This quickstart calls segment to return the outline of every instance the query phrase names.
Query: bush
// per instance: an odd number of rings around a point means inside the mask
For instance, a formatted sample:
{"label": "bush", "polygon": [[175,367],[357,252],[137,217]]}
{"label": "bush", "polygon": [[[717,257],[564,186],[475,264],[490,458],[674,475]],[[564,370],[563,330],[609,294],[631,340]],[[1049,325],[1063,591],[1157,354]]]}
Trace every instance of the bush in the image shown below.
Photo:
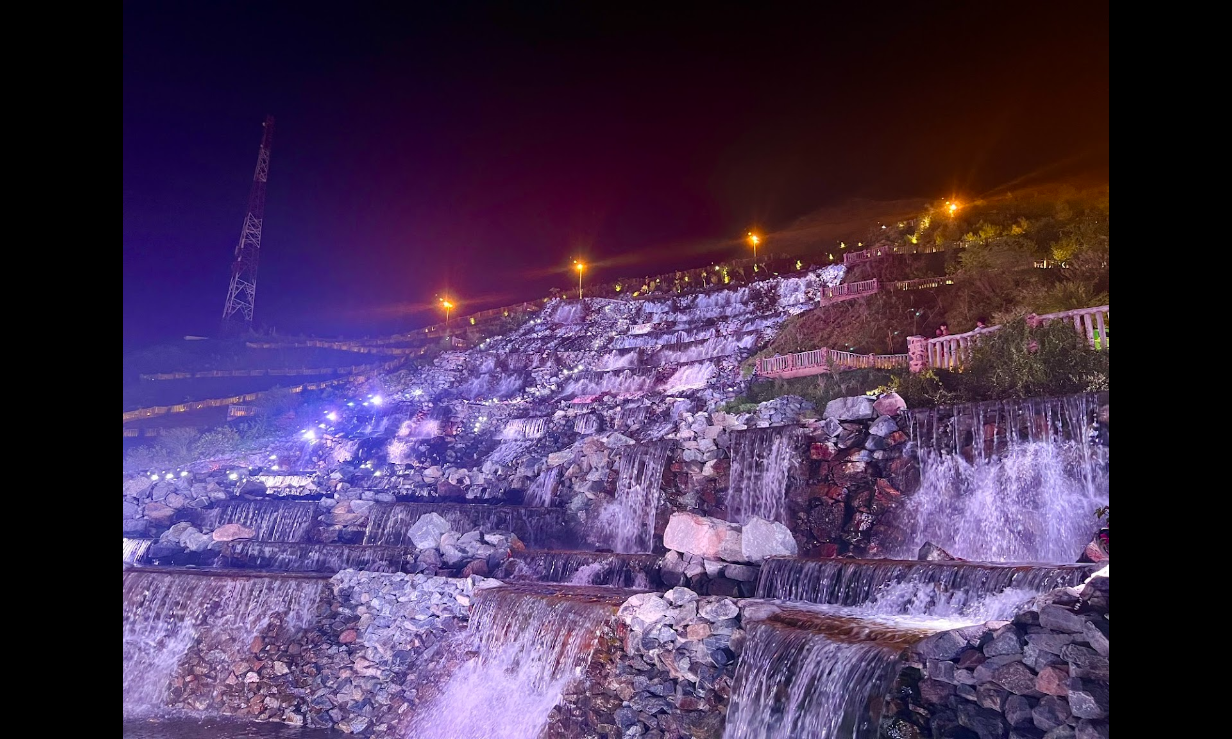
{"label": "bush", "polygon": [[835,398],[862,395],[891,383],[892,377],[889,371],[872,369],[859,369],[849,371],[786,379],[756,380],[751,383],[746,394],[733,400],[721,408],[730,413],[752,412],[758,404],[783,396],[792,395],[803,397],[819,409]]}
{"label": "bush", "polygon": [[933,370],[919,374],[901,373],[895,377],[892,386],[912,408],[956,403],[1057,396],[1108,389],[1108,350],[1095,351],[1066,320],[1055,320],[1046,325],[1031,327],[1025,318],[1018,318],[1003,325],[997,332],[986,337],[975,348],[970,359],[961,371]]}
{"label": "bush", "polygon": [[202,433],[189,447],[194,460],[207,459],[219,457],[236,450],[241,442],[240,434],[234,429],[224,426]]}

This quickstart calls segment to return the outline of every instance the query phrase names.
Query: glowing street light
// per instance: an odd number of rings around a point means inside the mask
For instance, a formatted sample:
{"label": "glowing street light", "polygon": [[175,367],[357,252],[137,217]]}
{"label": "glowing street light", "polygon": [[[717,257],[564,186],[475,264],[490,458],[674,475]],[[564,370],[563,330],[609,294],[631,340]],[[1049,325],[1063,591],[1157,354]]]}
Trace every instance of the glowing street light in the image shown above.
{"label": "glowing street light", "polygon": [[756,262],[757,254],[757,247],[760,241],[759,237],[751,232],[748,233],[750,242],[752,246],[754,259]]}
{"label": "glowing street light", "polygon": [[578,284],[579,300],[582,299],[583,293],[582,284],[583,274],[585,267],[584,263],[578,260],[574,260],[574,266],[578,273]]}
{"label": "glowing street light", "polygon": [[454,304],[447,298],[440,298],[440,305],[445,311],[446,318],[445,325],[446,333],[448,333],[448,329],[451,310],[454,308]]}
{"label": "glowing street light", "polygon": [[950,216],[952,217],[960,206],[955,202],[951,202],[947,201],[948,207],[947,209]]}

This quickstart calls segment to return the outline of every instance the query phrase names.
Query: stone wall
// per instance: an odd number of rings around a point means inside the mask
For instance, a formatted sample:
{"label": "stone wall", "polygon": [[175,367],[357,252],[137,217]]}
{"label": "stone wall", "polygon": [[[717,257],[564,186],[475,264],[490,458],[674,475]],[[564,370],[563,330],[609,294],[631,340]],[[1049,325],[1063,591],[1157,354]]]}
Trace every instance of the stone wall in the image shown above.
{"label": "stone wall", "polygon": [[663,594],[651,593],[632,596],[620,609],[617,621],[601,635],[600,645],[590,662],[583,680],[570,691],[556,711],[548,732],[549,739],[611,739],[640,736],[657,739],[719,739],[722,735],[736,662],[745,641],[740,619],[743,601],[729,598],[699,596],[688,588],[676,587]]}
{"label": "stone wall", "polygon": [[[472,592],[500,583],[478,577],[455,579],[402,574],[380,574],[348,570],[335,575],[322,597],[314,627],[300,633],[287,632],[280,620],[273,620],[248,646],[199,642],[191,648],[172,683],[170,707],[313,727],[332,727],[347,733],[399,737],[398,722],[424,698],[419,693],[432,683],[432,676],[450,669],[450,636],[466,628]],[[236,657],[229,667],[216,668],[218,649]]]}
{"label": "stone wall", "polygon": [[1109,731],[1109,706],[1108,567],[1103,568],[1080,589],[1064,588],[1042,595],[1009,622],[992,622],[935,635],[914,646],[907,654],[908,666],[901,675],[883,725],[882,736],[903,739],[942,737],[952,739],[1106,739]]}

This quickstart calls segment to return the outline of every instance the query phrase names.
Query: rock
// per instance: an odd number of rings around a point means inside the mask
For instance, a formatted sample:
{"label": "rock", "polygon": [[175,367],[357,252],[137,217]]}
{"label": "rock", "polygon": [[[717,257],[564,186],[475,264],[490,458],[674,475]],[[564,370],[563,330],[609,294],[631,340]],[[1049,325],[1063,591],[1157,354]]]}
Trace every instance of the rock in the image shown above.
{"label": "rock", "polygon": [[797,545],[789,529],[781,523],[768,521],[756,516],[743,526],[741,544],[742,558],[735,561],[751,562],[756,563],[772,556],[794,556],[798,550]]}
{"label": "rock", "polygon": [[1040,625],[1047,629],[1073,634],[1082,633],[1086,620],[1079,615],[1068,609],[1055,605],[1046,605],[1039,610]]}
{"label": "rock", "polygon": [[1023,640],[1013,625],[1008,625],[995,632],[992,639],[983,647],[983,651],[986,656],[991,657],[1002,655],[1017,654],[1022,653]]}
{"label": "rock", "polygon": [[634,440],[617,432],[613,432],[603,439],[603,444],[609,449],[637,444]]}
{"label": "rock", "polygon": [[1083,635],[1097,654],[1106,658],[1109,656],[1109,642],[1106,627],[1107,621],[1099,621],[1105,628],[1101,630],[1096,622],[1085,622],[1083,629]]}
{"label": "rock", "polygon": [[874,412],[881,416],[895,416],[899,411],[907,409],[905,401],[895,392],[890,392],[881,395],[873,404]]}
{"label": "rock", "polygon": [[660,577],[666,586],[672,587],[680,584],[683,580],[683,576],[685,564],[679,553],[675,551],[669,551],[660,562],[659,567]]}
{"label": "rock", "polygon": [[1070,708],[1075,716],[1085,719],[1102,719],[1108,716],[1109,705],[1108,684],[1103,682],[1078,678],[1071,678],[1067,695]]}
{"label": "rock", "polygon": [[1107,721],[1093,721],[1085,719],[1078,722],[1075,732],[1076,739],[1109,739],[1109,725]]}
{"label": "rock", "polygon": [[466,578],[475,575],[486,577],[489,573],[489,568],[485,559],[476,559],[467,564],[460,573],[460,577]]}
{"label": "rock", "polygon": [[424,514],[412,525],[409,531],[409,537],[417,549],[425,549],[436,548],[441,545],[441,536],[445,533],[451,531],[452,527],[446,519],[439,514],[434,512]]}
{"label": "rock", "polygon": [[1094,649],[1073,644],[1069,644],[1061,648],[1060,656],[1069,662],[1071,667],[1071,672],[1074,676],[1082,678],[1090,677],[1106,679],[1109,677],[1109,661],[1107,657],[1100,656]]}
{"label": "rock", "polygon": [[632,596],[623,603],[617,614],[628,624],[634,617],[648,624],[652,623],[671,612],[671,606],[661,597],[656,593],[645,593]]}
{"label": "rock", "polygon": [[869,428],[868,433],[875,436],[882,437],[886,437],[898,431],[897,423],[890,416],[882,414]]}
{"label": "rock", "polygon": [[979,739],[1002,739],[1006,736],[1007,728],[1004,718],[998,711],[982,707],[974,703],[964,702],[957,707],[958,720],[960,725],[973,731],[978,735]]}
{"label": "rock", "polygon": [[670,605],[674,607],[679,607],[698,599],[698,595],[693,591],[687,588],[681,587],[675,587],[663,594],[663,599]]}
{"label": "rock", "polygon": [[992,675],[992,680],[1008,690],[1016,694],[1023,694],[1030,693],[1035,690],[1036,676],[1027,666],[1020,661],[1015,661],[997,668]]}
{"label": "rock", "polygon": [[920,549],[917,558],[920,561],[957,561],[958,559],[940,547],[927,541]]}
{"label": "rock", "polygon": [[739,607],[729,598],[714,598],[700,602],[698,608],[698,614],[709,621],[716,622],[728,619],[734,619],[740,612]]}
{"label": "rock", "polygon": [[968,648],[967,640],[954,631],[944,631],[925,638],[916,645],[915,650],[918,654],[927,659],[946,660],[951,660],[955,658]]}
{"label": "rock", "polygon": [[145,505],[144,510],[144,516],[156,525],[161,526],[166,526],[170,524],[176,513],[175,509],[162,503],[156,502],[152,502]]}
{"label": "rock", "polygon": [[995,684],[991,683],[985,683],[978,686],[976,690],[977,700],[978,704],[982,707],[1001,712],[1003,709],[1009,696],[1008,692]]}
{"label": "rock", "polygon": [[1061,726],[1066,725],[1071,714],[1069,705],[1064,699],[1054,696],[1044,696],[1032,711],[1033,722],[1037,728],[1046,732]]}
{"label": "rock", "polygon": [[728,564],[724,569],[724,575],[729,579],[742,582],[756,582],[760,572],[760,568],[752,566],[737,564]]}
{"label": "rock", "polygon": [[355,642],[358,637],[358,632],[354,629],[346,629],[339,635],[338,640],[341,644],[350,644]]}
{"label": "rock", "polygon": [[204,534],[194,528],[190,528],[184,534],[181,539],[181,544],[187,549],[192,552],[198,553],[206,551],[209,547],[213,540],[210,536]]}
{"label": "rock", "polygon": [[954,694],[955,690],[954,685],[942,681],[929,678],[920,681],[919,686],[920,695],[925,704],[945,704],[950,696]]}
{"label": "rock", "polygon": [[248,528],[236,523],[229,523],[215,529],[212,533],[212,537],[214,541],[227,542],[239,539],[251,539],[255,537],[256,532],[252,529]]}
{"label": "rock", "polygon": [[823,419],[834,419],[839,421],[858,420],[867,420],[876,417],[873,399],[867,396],[853,396],[855,397],[838,398],[828,402],[822,415]]}
{"label": "rock", "polygon": [[1018,727],[1033,726],[1032,713],[1035,703],[1031,698],[1019,695],[1011,695],[1006,699],[1003,712],[1011,727]]}
{"label": "rock", "polygon": [[1075,739],[1075,732],[1072,726],[1066,725],[1061,725],[1045,733],[1042,739]]}
{"label": "rock", "polygon": [[1068,667],[1059,665],[1046,666],[1039,671],[1035,685],[1037,690],[1042,693],[1055,696],[1066,696],[1068,692],[1068,681],[1070,677]]}
{"label": "rock", "polygon": [[550,453],[547,458],[547,467],[555,467],[568,462],[572,460],[574,456],[574,452],[571,450],[566,450]]}
{"label": "rock", "polygon": [[746,562],[742,553],[742,533],[739,527],[726,521],[685,512],[672,513],[663,535],[664,546],[669,549],[700,556],[709,559],[719,559],[731,562]]}

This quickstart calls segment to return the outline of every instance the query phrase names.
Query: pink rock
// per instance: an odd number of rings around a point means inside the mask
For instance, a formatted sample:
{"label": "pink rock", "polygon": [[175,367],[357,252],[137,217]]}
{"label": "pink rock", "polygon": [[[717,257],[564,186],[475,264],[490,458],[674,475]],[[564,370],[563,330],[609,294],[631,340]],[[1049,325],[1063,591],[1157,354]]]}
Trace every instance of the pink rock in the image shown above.
{"label": "pink rock", "polygon": [[708,559],[719,559],[731,562],[746,562],[741,552],[741,532],[739,527],[728,522],[691,513],[680,512],[672,514],[663,536],[664,546],[675,551],[698,555]]}
{"label": "pink rock", "polygon": [[1035,685],[1036,689],[1045,694],[1056,696],[1066,696],[1068,692],[1069,671],[1067,666],[1054,665],[1043,668],[1037,677]]}
{"label": "pink rock", "polygon": [[218,541],[227,542],[239,539],[250,539],[255,537],[255,531],[236,523],[230,523],[219,527],[212,532],[212,537],[214,541]]}
{"label": "pink rock", "polygon": [[876,413],[880,416],[893,416],[907,407],[905,402],[896,392],[891,392],[883,395],[875,402],[873,406]]}

